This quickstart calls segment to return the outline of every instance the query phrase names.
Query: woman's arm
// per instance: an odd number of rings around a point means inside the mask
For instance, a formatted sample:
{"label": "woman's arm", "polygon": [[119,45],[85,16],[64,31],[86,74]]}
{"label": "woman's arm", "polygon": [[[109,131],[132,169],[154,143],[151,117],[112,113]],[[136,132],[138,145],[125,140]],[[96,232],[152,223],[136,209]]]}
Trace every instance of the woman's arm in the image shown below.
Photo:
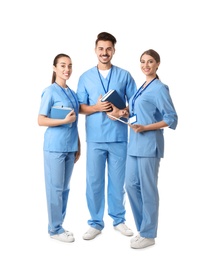
{"label": "woman's arm", "polygon": [[47,127],[54,126],[59,126],[65,124],[72,123],[76,121],[76,115],[73,109],[69,114],[68,113],[64,119],[56,119],[50,118],[44,115],[39,114],[38,117],[38,125],[41,126],[49,126]]}
{"label": "woman's arm", "polygon": [[133,125],[129,124],[130,127],[136,132],[142,132],[156,130],[169,126],[163,121],[158,122],[153,124],[146,125],[134,124]]}

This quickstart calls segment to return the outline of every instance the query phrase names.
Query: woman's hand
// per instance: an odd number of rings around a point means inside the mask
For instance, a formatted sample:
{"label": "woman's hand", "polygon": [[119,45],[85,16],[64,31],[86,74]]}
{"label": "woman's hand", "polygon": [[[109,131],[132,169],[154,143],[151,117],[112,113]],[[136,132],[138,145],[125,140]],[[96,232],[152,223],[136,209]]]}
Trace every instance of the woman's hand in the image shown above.
{"label": "woman's hand", "polygon": [[78,137],[78,150],[75,154],[75,159],[74,163],[75,163],[79,160],[81,153],[81,144],[79,136]]}
{"label": "woman's hand", "polygon": [[75,122],[77,117],[76,118],[76,114],[74,110],[71,111],[71,112],[67,114],[64,120],[64,122],[65,124],[70,123],[71,123]]}
{"label": "woman's hand", "polygon": [[133,131],[137,133],[140,132],[144,132],[145,131],[145,127],[143,125],[137,124],[132,124],[134,125],[129,124],[129,125],[133,130]]}
{"label": "woman's hand", "polygon": [[75,159],[74,163],[76,163],[79,159],[81,154],[80,151],[77,151],[75,154]]}

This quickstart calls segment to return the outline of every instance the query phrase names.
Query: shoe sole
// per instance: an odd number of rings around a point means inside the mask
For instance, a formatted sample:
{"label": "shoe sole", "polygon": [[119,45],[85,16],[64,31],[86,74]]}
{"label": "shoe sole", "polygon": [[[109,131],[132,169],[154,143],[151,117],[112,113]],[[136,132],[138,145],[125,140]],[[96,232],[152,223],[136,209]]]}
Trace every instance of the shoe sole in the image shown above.
{"label": "shoe sole", "polygon": [[91,240],[95,238],[97,236],[101,234],[101,232],[98,233],[93,236],[89,237],[85,237],[85,234],[83,237],[84,240]]}
{"label": "shoe sole", "polygon": [[131,245],[131,248],[136,249],[143,249],[148,247],[151,246],[155,245],[155,243],[153,243],[151,244],[139,247],[136,247]]}
{"label": "shoe sole", "polygon": [[127,234],[121,231],[115,227],[114,228],[115,230],[119,232],[123,235],[128,236],[133,236],[135,234],[133,232],[129,234]]}
{"label": "shoe sole", "polygon": [[75,241],[74,237],[71,241],[67,240],[69,241],[59,239],[52,236],[50,236],[51,239],[61,242],[67,243],[71,243]]}

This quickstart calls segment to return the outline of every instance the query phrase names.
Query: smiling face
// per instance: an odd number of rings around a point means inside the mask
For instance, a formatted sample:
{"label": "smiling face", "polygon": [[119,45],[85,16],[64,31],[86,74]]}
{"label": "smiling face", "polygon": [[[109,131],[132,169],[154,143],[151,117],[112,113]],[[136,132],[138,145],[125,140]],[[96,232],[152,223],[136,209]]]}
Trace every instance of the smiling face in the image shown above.
{"label": "smiling face", "polygon": [[57,62],[55,66],[53,66],[53,70],[56,74],[56,82],[65,81],[69,79],[72,73],[72,62],[70,58],[66,57],[60,57]]}
{"label": "smiling face", "polygon": [[157,77],[156,76],[156,72],[160,64],[160,62],[156,62],[156,61],[152,56],[145,54],[141,57],[140,61],[141,67],[142,72],[145,74],[148,79],[151,78]]}
{"label": "smiling face", "polygon": [[111,67],[111,60],[115,52],[115,49],[111,41],[107,41],[99,40],[95,48],[95,52],[98,58],[99,63],[98,64],[99,69],[103,69],[106,68],[106,69]]}

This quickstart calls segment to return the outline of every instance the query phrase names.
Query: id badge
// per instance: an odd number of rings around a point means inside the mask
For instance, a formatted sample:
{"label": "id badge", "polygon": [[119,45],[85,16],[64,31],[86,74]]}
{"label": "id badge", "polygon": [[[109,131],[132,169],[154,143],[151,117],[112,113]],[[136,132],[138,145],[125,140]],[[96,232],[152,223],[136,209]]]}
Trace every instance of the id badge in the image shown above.
{"label": "id badge", "polygon": [[136,123],[137,121],[137,115],[135,114],[129,118],[129,123],[132,124]]}

